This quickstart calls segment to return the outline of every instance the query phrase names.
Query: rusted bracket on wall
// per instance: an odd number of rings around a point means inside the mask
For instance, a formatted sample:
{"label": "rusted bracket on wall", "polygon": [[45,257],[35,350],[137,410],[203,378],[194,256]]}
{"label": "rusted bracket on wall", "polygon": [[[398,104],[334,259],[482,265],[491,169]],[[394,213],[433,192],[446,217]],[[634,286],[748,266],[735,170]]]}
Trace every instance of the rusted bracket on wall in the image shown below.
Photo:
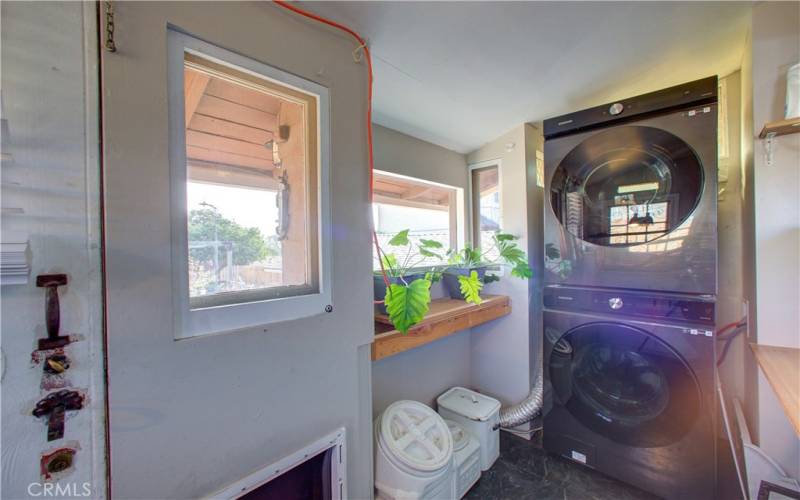
{"label": "rusted bracket on wall", "polygon": [[46,288],[45,311],[46,328],[48,336],[46,339],[39,339],[38,344],[39,350],[45,350],[59,348],[68,344],[72,341],[69,336],[63,336],[59,335],[60,327],[60,308],[58,292],[58,287],[67,284],[68,279],[66,274],[46,274],[37,276],[36,287]]}
{"label": "rusted bracket on wall", "polygon": [[47,396],[39,401],[32,413],[35,417],[41,417],[48,416],[48,428],[47,435],[48,441],[58,440],[64,436],[64,428],[65,412],[69,410],[78,410],[83,408],[84,397],[79,391],[61,390]]}

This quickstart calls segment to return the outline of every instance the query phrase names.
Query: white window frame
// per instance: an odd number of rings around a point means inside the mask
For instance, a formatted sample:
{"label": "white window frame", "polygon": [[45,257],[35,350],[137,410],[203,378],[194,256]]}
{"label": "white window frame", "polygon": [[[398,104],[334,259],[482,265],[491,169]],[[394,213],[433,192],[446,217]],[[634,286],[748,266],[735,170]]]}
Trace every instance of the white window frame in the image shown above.
{"label": "white window frame", "polygon": [[[322,314],[332,302],[331,269],[331,225],[329,185],[330,145],[330,117],[328,89],[318,84],[195,38],[170,26],[167,32],[167,61],[169,121],[170,187],[171,197],[172,275],[175,340],[248,328]],[[319,247],[318,288],[316,293],[195,309],[190,308],[188,260],[187,195],[187,170],[184,107],[184,55],[186,51],[241,72],[245,72],[316,97],[318,106],[318,124],[317,214],[307,214],[318,219],[317,243]]]}
{"label": "white window frame", "polygon": [[498,192],[500,211],[500,217],[499,226],[503,228],[504,208],[503,204],[502,159],[494,159],[486,160],[474,163],[468,165],[468,209],[469,227],[468,236],[470,244],[474,247],[476,236],[475,232],[476,228],[475,211],[473,205],[474,196],[473,175],[473,171],[491,167],[497,167],[498,173]]}
{"label": "white window frame", "polygon": [[[425,179],[397,173],[385,170],[375,169],[374,173],[382,176],[391,177],[411,182],[422,183],[455,191],[455,207],[452,208],[455,214],[455,228],[450,228],[451,234],[451,239],[454,243],[454,247],[457,251],[463,249],[468,237],[467,221],[469,218],[465,217],[466,195],[464,188]],[[417,269],[428,269],[430,266],[423,266]],[[372,203],[385,204],[391,204],[378,201]],[[372,205],[369,209],[372,210]]]}

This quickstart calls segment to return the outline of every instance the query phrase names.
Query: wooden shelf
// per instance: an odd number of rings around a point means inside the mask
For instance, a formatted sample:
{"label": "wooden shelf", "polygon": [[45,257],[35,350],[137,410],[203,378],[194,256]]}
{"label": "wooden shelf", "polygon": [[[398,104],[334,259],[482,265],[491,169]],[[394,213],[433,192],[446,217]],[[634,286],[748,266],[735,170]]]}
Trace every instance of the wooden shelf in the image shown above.
{"label": "wooden shelf", "polygon": [[392,328],[387,315],[375,315],[376,335],[372,347],[372,360],[376,361],[429,343],[445,337],[462,330],[473,327],[511,313],[510,299],[506,296],[486,296],[480,305],[468,304],[462,300],[448,299],[436,299],[431,302],[428,315],[418,324],[411,328],[406,335]]}
{"label": "wooden shelf", "polygon": [[800,117],[788,119],[772,122],[766,124],[759,135],[759,139],[764,139],[771,135],[773,136],[777,136],[795,133],[800,133]]}
{"label": "wooden shelf", "polygon": [[751,347],[758,363],[776,394],[797,435],[800,436],[800,349],[755,344],[751,343]]}

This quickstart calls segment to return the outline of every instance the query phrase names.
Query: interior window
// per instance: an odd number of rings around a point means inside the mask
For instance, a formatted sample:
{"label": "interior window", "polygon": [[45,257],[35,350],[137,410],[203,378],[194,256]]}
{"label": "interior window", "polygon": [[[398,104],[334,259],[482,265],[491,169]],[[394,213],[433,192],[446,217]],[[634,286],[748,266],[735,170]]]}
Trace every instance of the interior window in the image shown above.
{"label": "interior window", "polygon": [[317,153],[317,104],[314,97],[265,78],[221,64],[187,52],[184,61],[184,103],[186,151],[188,264],[190,307],[200,308],[314,293],[318,290],[318,253],[316,205]]}
{"label": "interior window", "polygon": [[[383,172],[374,172],[373,218],[379,242],[382,248],[388,248],[388,242],[396,233],[408,228],[411,242],[417,242],[421,239],[428,239],[440,242],[444,249],[457,247],[457,189],[451,187]],[[419,263],[420,267],[430,266],[442,263],[434,258],[425,258]],[[405,257],[401,249],[392,248],[392,252],[401,260]],[[381,268],[375,255],[373,265],[375,270]]]}
{"label": "interior window", "polygon": [[492,254],[497,252],[496,247],[493,243],[492,235],[501,229],[501,214],[499,180],[499,167],[495,165],[487,167],[471,169],[472,183],[472,200],[473,244],[474,248],[494,248],[487,255],[492,259],[498,256]]}

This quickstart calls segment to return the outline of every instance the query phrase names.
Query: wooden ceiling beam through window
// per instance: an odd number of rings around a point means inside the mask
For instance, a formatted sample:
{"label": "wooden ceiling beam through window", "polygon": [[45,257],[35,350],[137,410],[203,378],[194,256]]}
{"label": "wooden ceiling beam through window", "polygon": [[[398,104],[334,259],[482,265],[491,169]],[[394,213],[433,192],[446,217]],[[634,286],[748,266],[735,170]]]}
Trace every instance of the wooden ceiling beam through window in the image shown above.
{"label": "wooden ceiling beam through window", "polygon": [[209,76],[203,73],[186,68],[184,75],[185,107],[185,125],[190,124],[197,108],[204,95],[206,89],[210,80]]}
{"label": "wooden ceiling beam through window", "polygon": [[273,133],[267,130],[256,128],[215,117],[195,113],[190,125],[189,129],[193,131],[203,132],[219,136],[238,139],[250,143],[264,145],[268,142],[273,139]]}
{"label": "wooden ceiling beam through window", "polygon": [[272,161],[267,159],[221,151],[195,146],[188,145],[187,148],[187,161],[197,160],[243,167],[259,168],[270,171],[273,167]]}
{"label": "wooden ceiling beam through window", "polygon": [[382,193],[376,190],[374,193],[373,199],[375,203],[380,203],[417,208],[446,211],[449,211],[449,207],[447,203],[442,204],[433,202],[413,200],[406,199],[399,197]]}
{"label": "wooden ceiling beam through window", "polygon": [[189,176],[192,181],[260,189],[277,191],[279,183],[274,177],[272,171],[251,168],[234,165],[190,159],[187,163],[189,170]]}
{"label": "wooden ceiling beam through window", "polygon": [[259,144],[214,134],[192,130],[187,130],[186,135],[187,146],[196,146],[221,152],[231,153],[243,156],[247,156],[269,160],[270,164],[272,163],[272,150],[267,148],[263,143]]}
{"label": "wooden ceiling beam through window", "polygon": [[277,130],[277,116],[254,108],[206,94],[205,93],[196,110],[197,113],[226,120],[232,122],[260,129],[272,131]]}

